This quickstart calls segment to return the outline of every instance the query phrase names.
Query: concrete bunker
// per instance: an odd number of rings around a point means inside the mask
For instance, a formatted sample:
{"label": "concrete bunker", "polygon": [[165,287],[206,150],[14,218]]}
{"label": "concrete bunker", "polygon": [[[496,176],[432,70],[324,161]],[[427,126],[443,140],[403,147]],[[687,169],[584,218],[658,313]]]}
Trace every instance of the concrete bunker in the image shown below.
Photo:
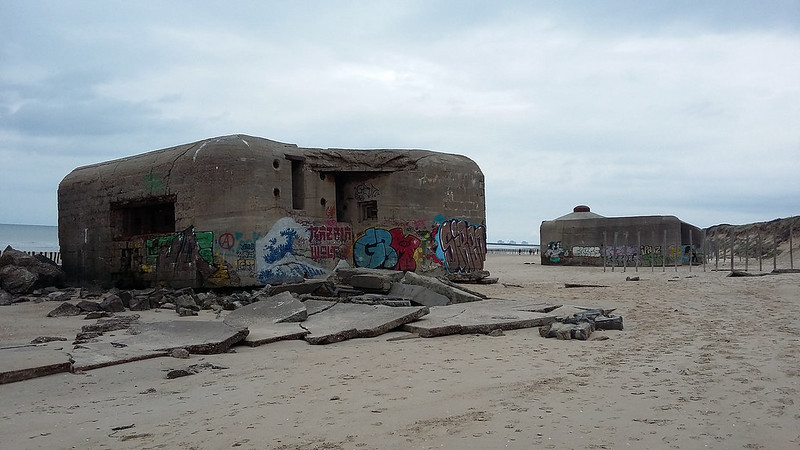
{"label": "concrete bunker", "polygon": [[359,150],[304,148],[244,134],[219,137],[74,169],[63,179],[58,188],[59,236],[64,271],[75,281],[109,281],[123,287],[165,286],[180,287],[253,286],[291,282],[326,275],[341,258],[356,266],[433,274],[482,272],[486,249],[484,178],[479,166],[467,157],[424,150]]}
{"label": "concrete bunker", "polygon": [[626,266],[657,266],[677,264],[694,264],[702,262],[704,233],[702,229],[681,221],[675,216],[604,217],[591,211],[588,206],[581,205],[574,207],[573,212],[549,221],[543,221],[540,227],[540,245],[541,263],[547,265]]}

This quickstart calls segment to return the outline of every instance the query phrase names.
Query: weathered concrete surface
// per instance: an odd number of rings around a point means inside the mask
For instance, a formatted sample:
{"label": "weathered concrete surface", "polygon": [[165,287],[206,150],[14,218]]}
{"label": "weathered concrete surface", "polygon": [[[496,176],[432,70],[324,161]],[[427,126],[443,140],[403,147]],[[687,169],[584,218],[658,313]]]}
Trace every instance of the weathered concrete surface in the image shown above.
{"label": "weathered concrete surface", "polygon": [[283,292],[275,296],[267,297],[231,312],[224,320],[225,324],[236,327],[245,327],[249,329],[249,333],[243,343],[250,346],[258,346],[282,340],[302,339],[309,332],[296,323],[305,320],[308,315],[306,305],[293,297],[289,292]]}
{"label": "weathered concrete surface", "polygon": [[119,331],[115,335],[107,334],[98,338],[97,342],[82,344],[72,351],[75,370],[85,370],[166,355],[173,349],[183,348],[194,354],[212,354],[225,352],[234,344],[244,340],[249,332],[247,328],[230,326],[221,322],[203,321],[168,321],[152,323],[135,323],[126,331]]}
{"label": "weathered concrete surface", "polygon": [[422,337],[432,337],[455,334],[465,334],[476,333],[485,334],[495,330],[508,330],[546,325],[555,321],[556,314],[550,313],[533,312],[532,309],[537,309],[539,304],[544,309],[547,305],[512,300],[496,299],[492,299],[464,304],[431,307],[429,314],[415,322],[403,325],[402,330],[417,334]]}
{"label": "weathered concrete surface", "polygon": [[254,324],[248,327],[249,331],[248,336],[241,342],[246,345],[254,347],[284,340],[296,340],[303,339],[309,332],[298,323],[265,323],[263,324]]}
{"label": "weathered concrete surface", "polygon": [[449,304],[472,302],[483,300],[479,296],[469,293],[456,287],[450,286],[435,278],[419,275],[413,272],[406,272],[401,282],[407,284],[421,286],[441,295],[446,296],[449,300]]}
{"label": "weathered concrete surface", "polygon": [[390,289],[389,294],[395,296],[403,298],[407,298],[411,301],[417,304],[427,306],[443,306],[450,303],[450,299],[446,296],[435,292],[425,287],[417,285],[400,283],[394,283]]}
{"label": "weathered concrete surface", "polygon": [[51,347],[39,345],[31,346],[8,347],[0,348],[0,384],[9,383],[64,372],[70,372],[72,367],[72,360],[69,354],[65,351]]}
{"label": "weathered concrete surface", "polygon": [[368,305],[341,303],[337,303],[318,313],[312,315],[301,325],[310,332],[304,339],[311,344],[327,344],[355,338],[375,337],[426,315],[429,311],[429,307],[391,307],[379,305]]}
{"label": "weathered concrete surface", "polygon": [[121,364],[143,360],[158,357],[168,356],[170,352],[161,350],[152,350],[136,347],[116,347],[109,342],[97,343],[79,344],[70,352],[73,360],[73,371],[84,371]]}
{"label": "weathered concrete surface", "polygon": [[261,295],[260,300],[237,309],[228,314],[224,320],[225,324],[237,327],[249,327],[254,324],[290,322],[301,322],[307,318],[308,313],[305,305],[288,292],[283,292],[279,294],[271,296]]}

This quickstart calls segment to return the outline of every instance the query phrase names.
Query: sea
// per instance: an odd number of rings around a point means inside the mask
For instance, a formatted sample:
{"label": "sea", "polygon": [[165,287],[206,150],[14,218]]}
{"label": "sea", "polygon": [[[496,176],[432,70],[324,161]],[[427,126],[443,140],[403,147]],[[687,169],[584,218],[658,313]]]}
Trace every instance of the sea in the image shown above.
{"label": "sea", "polygon": [[59,252],[58,230],[58,226],[29,225],[11,224],[0,224],[0,253],[8,246],[20,251],[41,253],[54,252]]}

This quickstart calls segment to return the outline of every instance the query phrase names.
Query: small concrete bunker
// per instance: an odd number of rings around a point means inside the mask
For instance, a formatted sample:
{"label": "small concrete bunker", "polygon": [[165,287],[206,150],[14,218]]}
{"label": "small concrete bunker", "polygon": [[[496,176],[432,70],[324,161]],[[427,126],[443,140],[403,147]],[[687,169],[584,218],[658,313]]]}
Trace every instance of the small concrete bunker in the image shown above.
{"label": "small concrete bunker", "polygon": [[686,223],[673,216],[605,217],[590,211],[589,206],[579,205],[574,208],[573,212],[550,221],[543,221],[540,227],[540,245],[541,263],[546,265],[629,266],[654,266],[697,263],[701,262],[704,235],[702,229]]}
{"label": "small concrete bunker", "polygon": [[74,169],[63,179],[58,188],[59,238],[64,269],[70,279],[81,281],[110,281],[125,287],[163,286],[184,287],[254,286],[292,282],[326,275],[342,258],[354,266],[417,272],[432,275],[482,272],[486,251],[484,176],[476,163],[464,156],[421,150],[356,150],[307,148],[245,135],[219,137]]}

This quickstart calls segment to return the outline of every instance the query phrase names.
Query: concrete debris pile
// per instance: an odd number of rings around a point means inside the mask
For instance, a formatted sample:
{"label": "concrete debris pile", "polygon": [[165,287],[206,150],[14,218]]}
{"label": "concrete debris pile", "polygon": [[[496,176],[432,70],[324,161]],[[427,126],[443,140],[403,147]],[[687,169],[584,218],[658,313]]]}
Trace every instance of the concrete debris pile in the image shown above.
{"label": "concrete debris pile", "polygon": [[[191,288],[176,289],[162,288],[152,288],[135,290],[121,290],[114,288],[103,290],[98,287],[80,288],[65,288],[61,285],[50,285],[43,287],[33,284],[23,292],[17,289],[10,291],[0,289],[0,306],[26,301],[57,301],[62,303],[47,315],[51,317],[74,316],[92,313],[92,319],[113,313],[159,309],[175,310],[179,316],[196,316],[200,310],[230,311],[284,292],[289,292],[300,300],[322,300],[335,302],[398,307],[425,306],[440,306],[485,300],[486,296],[450,281],[446,277],[436,278],[419,275],[415,273],[386,270],[352,268],[341,260],[338,266],[327,279],[308,279],[301,282],[267,286],[253,290],[238,290],[234,292],[216,291],[211,290],[198,292]],[[21,252],[12,251],[27,257],[22,259],[36,259]],[[11,265],[7,267],[32,267],[32,262],[27,266]],[[75,304],[71,301],[76,298],[81,300]]]}
{"label": "concrete debris pile", "polygon": [[555,321],[539,328],[540,336],[547,338],[555,338],[563,340],[568,340],[572,339],[581,340],[588,340],[595,330],[623,330],[623,320],[622,316],[609,314],[614,310],[594,309],[590,309],[585,311],[573,314],[572,316],[562,316],[556,317]]}
{"label": "concrete debris pile", "polygon": [[53,286],[58,287],[63,286],[66,280],[65,274],[61,268],[49,259],[41,255],[32,256],[8,246],[0,255],[0,305],[9,303],[25,294],[32,293],[34,290]]}
{"label": "concrete debris pile", "polygon": [[[67,338],[54,335],[43,336],[31,342],[0,347],[0,384],[65,371],[80,371],[157,357],[189,358],[192,354],[213,354],[234,351],[234,345],[257,346],[284,340],[302,340],[310,344],[328,344],[355,338],[372,338],[391,331],[405,331],[412,337],[431,337],[458,334],[485,334],[499,337],[506,330],[544,326],[554,322],[557,316],[574,313],[574,307],[511,299],[491,299],[447,279],[422,276],[412,272],[353,268],[341,262],[327,279],[312,279],[292,284],[268,285],[254,290],[216,291],[196,291],[190,288],[178,289],[155,288],[134,290],[46,287],[36,288],[25,294],[6,294],[12,299],[7,304],[29,301],[39,303],[47,301],[60,302],[46,315],[54,322],[60,317],[79,316],[96,322],[81,326],[74,322],[75,335],[70,349],[64,347]],[[603,324],[603,313],[593,314],[590,309],[581,316]],[[168,318],[164,311],[174,311]]]}

